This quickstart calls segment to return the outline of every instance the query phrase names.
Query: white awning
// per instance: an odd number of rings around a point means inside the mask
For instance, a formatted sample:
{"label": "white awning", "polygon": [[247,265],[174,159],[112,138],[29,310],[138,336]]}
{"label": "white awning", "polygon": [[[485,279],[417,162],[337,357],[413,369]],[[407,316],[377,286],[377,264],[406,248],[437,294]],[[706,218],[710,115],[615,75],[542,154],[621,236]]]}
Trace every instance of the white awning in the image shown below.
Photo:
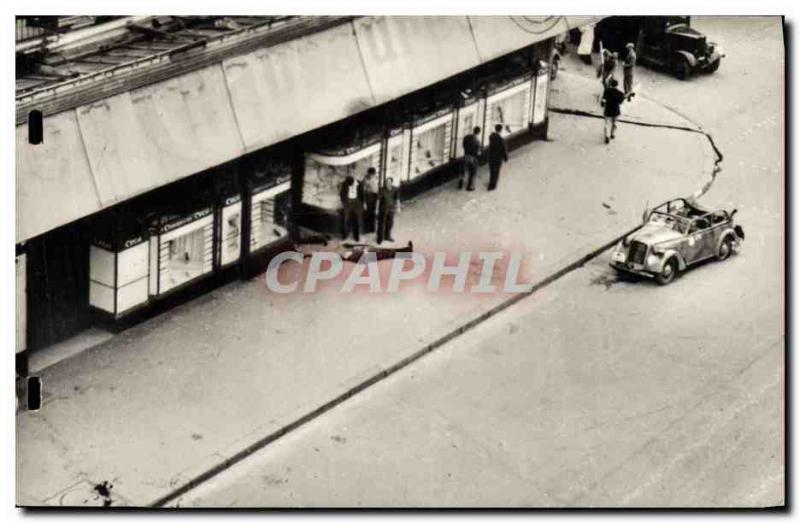
{"label": "white awning", "polygon": [[481,63],[471,31],[467,17],[403,16],[361,17],[354,21],[355,32],[376,102],[383,103],[466,70],[473,68]]}
{"label": "white awning", "polygon": [[264,147],[372,107],[375,103],[360,57],[352,26],[348,23],[328,30],[224,61],[223,66],[232,104],[235,111],[241,134],[248,151]]}

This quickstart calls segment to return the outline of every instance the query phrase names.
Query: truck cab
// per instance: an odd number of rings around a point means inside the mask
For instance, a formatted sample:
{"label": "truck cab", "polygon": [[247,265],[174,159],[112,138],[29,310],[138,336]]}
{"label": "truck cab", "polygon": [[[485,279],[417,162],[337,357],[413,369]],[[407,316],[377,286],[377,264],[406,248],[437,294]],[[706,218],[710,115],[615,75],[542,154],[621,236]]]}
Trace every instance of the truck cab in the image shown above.
{"label": "truck cab", "polygon": [[655,17],[642,17],[640,28],[638,46],[638,55],[639,61],[654,66],[668,69],[673,75],[680,79],[685,79],[697,71],[712,72],[717,70],[724,55],[718,45],[707,41],[707,36],[691,27],[689,16],[657,16]]}

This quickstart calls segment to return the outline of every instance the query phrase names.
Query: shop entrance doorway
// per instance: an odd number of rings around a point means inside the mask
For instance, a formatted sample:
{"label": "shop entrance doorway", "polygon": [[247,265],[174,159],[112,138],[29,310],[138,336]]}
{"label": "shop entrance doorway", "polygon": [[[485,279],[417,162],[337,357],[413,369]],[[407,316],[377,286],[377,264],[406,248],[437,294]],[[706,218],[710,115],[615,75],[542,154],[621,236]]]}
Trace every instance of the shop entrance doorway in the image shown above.
{"label": "shop entrance doorway", "polygon": [[89,255],[90,229],[84,220],[67,225],[28,241],[26,245],[27,269],[27,350],[34,351],[66,339],[89,327],[91,323],[91,315],[89,307]]}

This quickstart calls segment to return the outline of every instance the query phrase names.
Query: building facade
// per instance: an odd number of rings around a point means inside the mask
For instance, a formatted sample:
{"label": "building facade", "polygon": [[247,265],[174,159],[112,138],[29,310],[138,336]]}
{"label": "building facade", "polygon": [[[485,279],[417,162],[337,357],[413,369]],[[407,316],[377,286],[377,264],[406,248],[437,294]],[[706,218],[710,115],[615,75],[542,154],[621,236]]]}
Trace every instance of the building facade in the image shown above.
{"label": "building facade", "polygon": [[24,375],[27,354],[63,340],[95,324],[118,329],[233,278],[257,275],[272,255],[291,246],[291,232],[299,227],[330,233],[337,230],[339,206],[338,187],[345,176],[361,177],[373,166],[382,181],[390,176],[406,198],[453,177],[460,170],[461,138],[476,124],[486,131],[499,124],[511,144],[546,137],[553,37],[594,20],[590,17],[363,17],[115,17],[96,21],[72,20],[78,27],[59,32],[34,30],[41,20],[18,20],[16,163],[17,370]]}

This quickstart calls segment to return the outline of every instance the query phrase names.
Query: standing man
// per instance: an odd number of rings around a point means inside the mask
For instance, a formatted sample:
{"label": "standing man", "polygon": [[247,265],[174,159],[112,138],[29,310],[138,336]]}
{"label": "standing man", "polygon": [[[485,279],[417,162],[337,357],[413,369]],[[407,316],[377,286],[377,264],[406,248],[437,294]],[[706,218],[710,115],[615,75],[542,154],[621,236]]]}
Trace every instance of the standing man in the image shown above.
{"label": "standing man", "polygon": [[464,170],[459,181],[459,189],[462,189],[464,184],[464,177],[468,177],[467,184],[467,191],[474,191],[474,181],[477,171],[479,158],[481,151],[481,142],[479,136],[482,128],[475,126],[472,133],[465,136],[462,143],[464,151]]}
{"label": "standing man", "polygon": [[634,71],[634,65],[635,67],[637,57],[635,51],[635,45],[632,43],[626,43],[627,54],[623,62],[623,89],[624,93],[628,98],[629,102],[634,95],[633,91]]}
{"label": "standing man", "polygon": [[357,243],[360,239],[360,230],[363,219],[364,199],[362,183],[356,182],[352,176],[347,176],[341,186],[340,193],[343,208],[342,227],[342,236],[343,240],[347,238],[352,229],[354,239]]}
{"label": "standing man", "polygon": [[620,105],[625,99],[625,95],[617,88],[618,84],[617,79],[611,78],[609,81],[608,86],[604,91],[601,103],[604,108],[604,131],[605,143],[608,144],[610,139],[615,139],[616,124],[617,118],[620,114]]}
{"label": "standing man", "polygon": [[376,232],[376,209],[379,189],[380,189],[375,168],[370,166],[363,181],[365,204],[365,216],[364,233],[370,233]]}
{"label": "standing man", "polygon": [[377,242],[380,244],[384,239],[388,241],[394,241],[392,234],[395,213],[399,211],[399,196],[397,188],[394,186],[392,177],[387,177],[384,185],[381,189],[379,195],[379,209]]}
{"label": "standing man", "polygon": [[609,79],[613,77],[616,67],[617,59],[618,55],[605,49],[603,51],[603,58],[600,66],[598,69],[598,74],[605,89],[608,85]]}
{"label": "standing man", "polygon": [[498,124],[494,127],[494,132],[489,136],[488,159],[490,171],[490,179],[488,187],[489,191],[495,190],[498,182],[502,163],[508,161],[507,148],[504,140],[500,133],[502,129],[502,125]]}

